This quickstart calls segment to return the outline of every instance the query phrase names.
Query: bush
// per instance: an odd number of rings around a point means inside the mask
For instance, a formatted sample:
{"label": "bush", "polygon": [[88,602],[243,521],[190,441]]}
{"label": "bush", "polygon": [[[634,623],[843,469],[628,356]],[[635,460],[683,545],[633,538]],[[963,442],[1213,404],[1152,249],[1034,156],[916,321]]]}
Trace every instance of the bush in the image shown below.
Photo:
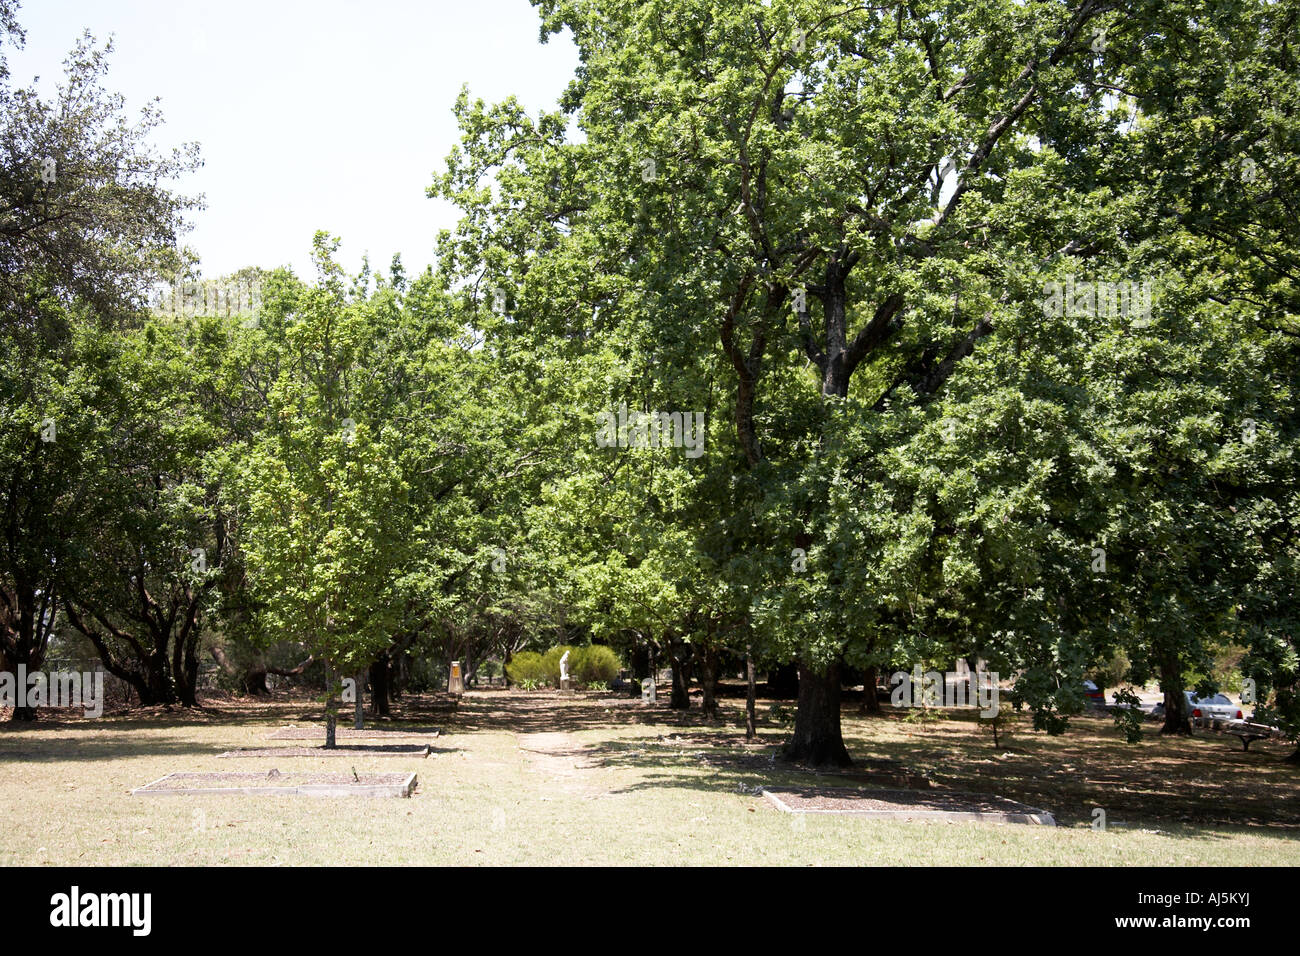
{"label": "bush", "polygon": [[[551,686],[558,687],[560,683],[560,659],[565,651],[573,651],[577,649],[564,645],[549,648],[541,658],[543,669],[543,679]],[[572,663],[573,657],[571,653],[569,670],[571,675],[573,671]]]}
{"label": "bush", "polygon": [[[508,669],[512,680],[521,684],[525,677],[536,680],[538,684],[558,687],[560,683],[560,659],[565,653],[569,653],[567,668],[571,682],[590,688],[604,688],[616,677],[622,665],[617,655],[609,648],[603,645],[594,645],[587,647],[561,645],[550,648],[543,654],[524,652],[517,654]],[[516,662],[526,658],[525,668],[517,673]]]}
{"label": "bush", "polygon": [[1120,650],[1113,654],[1108,661],[1094,669],[1090,674],[1091,678],[1103,692],[1110,687],[1120,687],[1129,678],[1130,668],[1130,662],[1124,651]]}
{"label": "bush", "polygon": [[[510,680],[526,689],[531,689],[549,682],[549,673],[543,655],[529,651],[515,653],[506,668]],[[556,669],[558,675],[558,663]]]}
{"label": "bush", "polygon": [[1127,743],[1136,743],[1142,740],[1142,723],[1145,716],[1140,707],[1141,702],[1132,688],[1124,687],[1113,695],[1117,705],[1112,714],[1116,726],[1123,734]]}
{"label": "bush", "polygon": [[588,688],[597,689],[606,689],[619,672],[621,663],[616,653],[609,647],[602,645],[593,645],[586,647],[577,648],[570,657],[570,674]]}

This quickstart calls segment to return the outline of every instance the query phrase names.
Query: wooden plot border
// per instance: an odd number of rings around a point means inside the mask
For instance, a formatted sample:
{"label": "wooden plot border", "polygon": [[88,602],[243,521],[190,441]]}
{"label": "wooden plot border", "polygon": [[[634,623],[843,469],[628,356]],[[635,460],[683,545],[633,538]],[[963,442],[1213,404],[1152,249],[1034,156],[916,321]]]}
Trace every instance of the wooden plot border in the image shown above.
{"label": "wooden plot border", "polygon": [[[344,782],[273,786],[236,786],[181,788],[162,788],[157,785],[176,778],[190,775],[176,772],[164,776],[142,787],[131,790],[131,796],[184,796],[207,795],[349,797],[410,797],[417,784],[417,775],[412,772],[399,782],[361,784]],[[224,772],[213,772],[213,776],[222,777]]]}
{"label": "wooden plot border", "polygon": [[[901,805],[894,809],[845,809],[795,808],[781,799],[781,790],[763,788],[762,795],[782,812],[796,814],[825,814],[908,821],[980,822],[1010,824],[1057,825],[1053,815],[1049,812],[1026,806],[1022,811],[956,810],[913,808]],[[872,791],[859,791],[863,797],[871,797]],[[785,793],[798,792],[795,788],[784,788]],[[946,796],[959,797],[959,793]],[[876,799],[886,799],[881,795]]]}

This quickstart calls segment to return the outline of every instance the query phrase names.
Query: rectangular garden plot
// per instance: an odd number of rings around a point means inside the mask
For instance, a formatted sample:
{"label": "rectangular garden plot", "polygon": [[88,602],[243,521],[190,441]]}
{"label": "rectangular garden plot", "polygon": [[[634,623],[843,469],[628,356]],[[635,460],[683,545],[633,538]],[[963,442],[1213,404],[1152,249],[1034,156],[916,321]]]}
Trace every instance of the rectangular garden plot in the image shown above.
{"label": "rectangular garden plot", "polygon": [[145,786],[132,790],[132,796],[185,796],[194,795],[309,796],[332,797],[340,796],[409,797],[416,786],[416,773],[316,773],[280,772],[273,770],[268,773],[248,772],[181,772],[169,774]]}
{"label": "rectangular garden plot", "polygon": [[341,744],[329,750],[323,746],[284,746],[269,748],[247,748],[224,752],[218,755],[219,758],[335,757],[397,757],[406,756],[429,757],[434,748],[427,744]]}
{"label": "rectangular garden plot", "polygon": [[870,790],[822,787],[765,789],[763,795],[783,812],[841,814],[888,819],[1035,824],[1056,826],[1053,814],[998,796],[971,793],[874,789]]}
{"label": "rectangular garden plot", "polygon": [[[368,740],[408,738],[431,739],[440,736],[440,730],[435,728],[396,729],[392,730],[383,729],[363,730],[339,727],[336,731],[336,740],[362,739]],[[325,740],[326,732],[324,725],[317,727],[287,727],[278,729],[267,735],[267,739],[288,740]]]}

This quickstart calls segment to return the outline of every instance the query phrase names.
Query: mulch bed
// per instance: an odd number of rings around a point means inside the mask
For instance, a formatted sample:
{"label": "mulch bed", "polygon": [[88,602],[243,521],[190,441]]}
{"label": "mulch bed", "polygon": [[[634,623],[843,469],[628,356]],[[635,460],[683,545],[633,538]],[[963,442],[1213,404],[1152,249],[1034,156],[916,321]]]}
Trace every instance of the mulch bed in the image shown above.
{"label": "mulch bed", "polygon": [[1000,796],[946,791],[925,791],[894,789],[857,789],[822,787],[764,788],[764,795],[780,809],[795,813],[835,813],[911,819],[987,820],[991,822],[1056,824],[1051,814]]}
{"label": "mulch bed", "polygon": [[[358,730],[340,727],[336,729],[336,740],[355,739],[377,739],[410,738],[428,739],[440,736],[440,730],[435,728],[422,729],[382,730]],[[267,735],[267,739],[307,740],[324,739],[326,735],[325,727],[311,727],[305,728],[293,727],[279,729]]]}
{"label": "mulch bed", "polygon": [[324,796],[380,796],[409,797],[416,784],[415,773],[353,773],[281,772],[273,768],[270,772],[175,772],[132,791],[132,795],[297,795]]}
{"label": "mulch bed", "polygon": [[328,750],[325,746],[309,747],[280,747],[259,749],[251,748],[224,752],[218,755],[221,758],[249,757],[258,758],[291,757],[388,756],[428,756],[433,750],[428,744],[376,745],[348,745],[344,744]]}

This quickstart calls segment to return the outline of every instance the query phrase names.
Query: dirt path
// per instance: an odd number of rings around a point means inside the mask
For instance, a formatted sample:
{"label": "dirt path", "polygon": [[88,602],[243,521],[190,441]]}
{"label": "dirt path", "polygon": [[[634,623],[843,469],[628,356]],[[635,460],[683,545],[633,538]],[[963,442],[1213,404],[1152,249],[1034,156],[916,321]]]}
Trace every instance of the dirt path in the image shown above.
{"label": "dirt path", "polygon": [[583,746],[571,734],[564,732],[516,733],[517,744],[527,761],[529,771],[543,776],[558,789],[569,794],[591,799],[606,795],[609,791],[595,783],[593,771],[599,766]]}

